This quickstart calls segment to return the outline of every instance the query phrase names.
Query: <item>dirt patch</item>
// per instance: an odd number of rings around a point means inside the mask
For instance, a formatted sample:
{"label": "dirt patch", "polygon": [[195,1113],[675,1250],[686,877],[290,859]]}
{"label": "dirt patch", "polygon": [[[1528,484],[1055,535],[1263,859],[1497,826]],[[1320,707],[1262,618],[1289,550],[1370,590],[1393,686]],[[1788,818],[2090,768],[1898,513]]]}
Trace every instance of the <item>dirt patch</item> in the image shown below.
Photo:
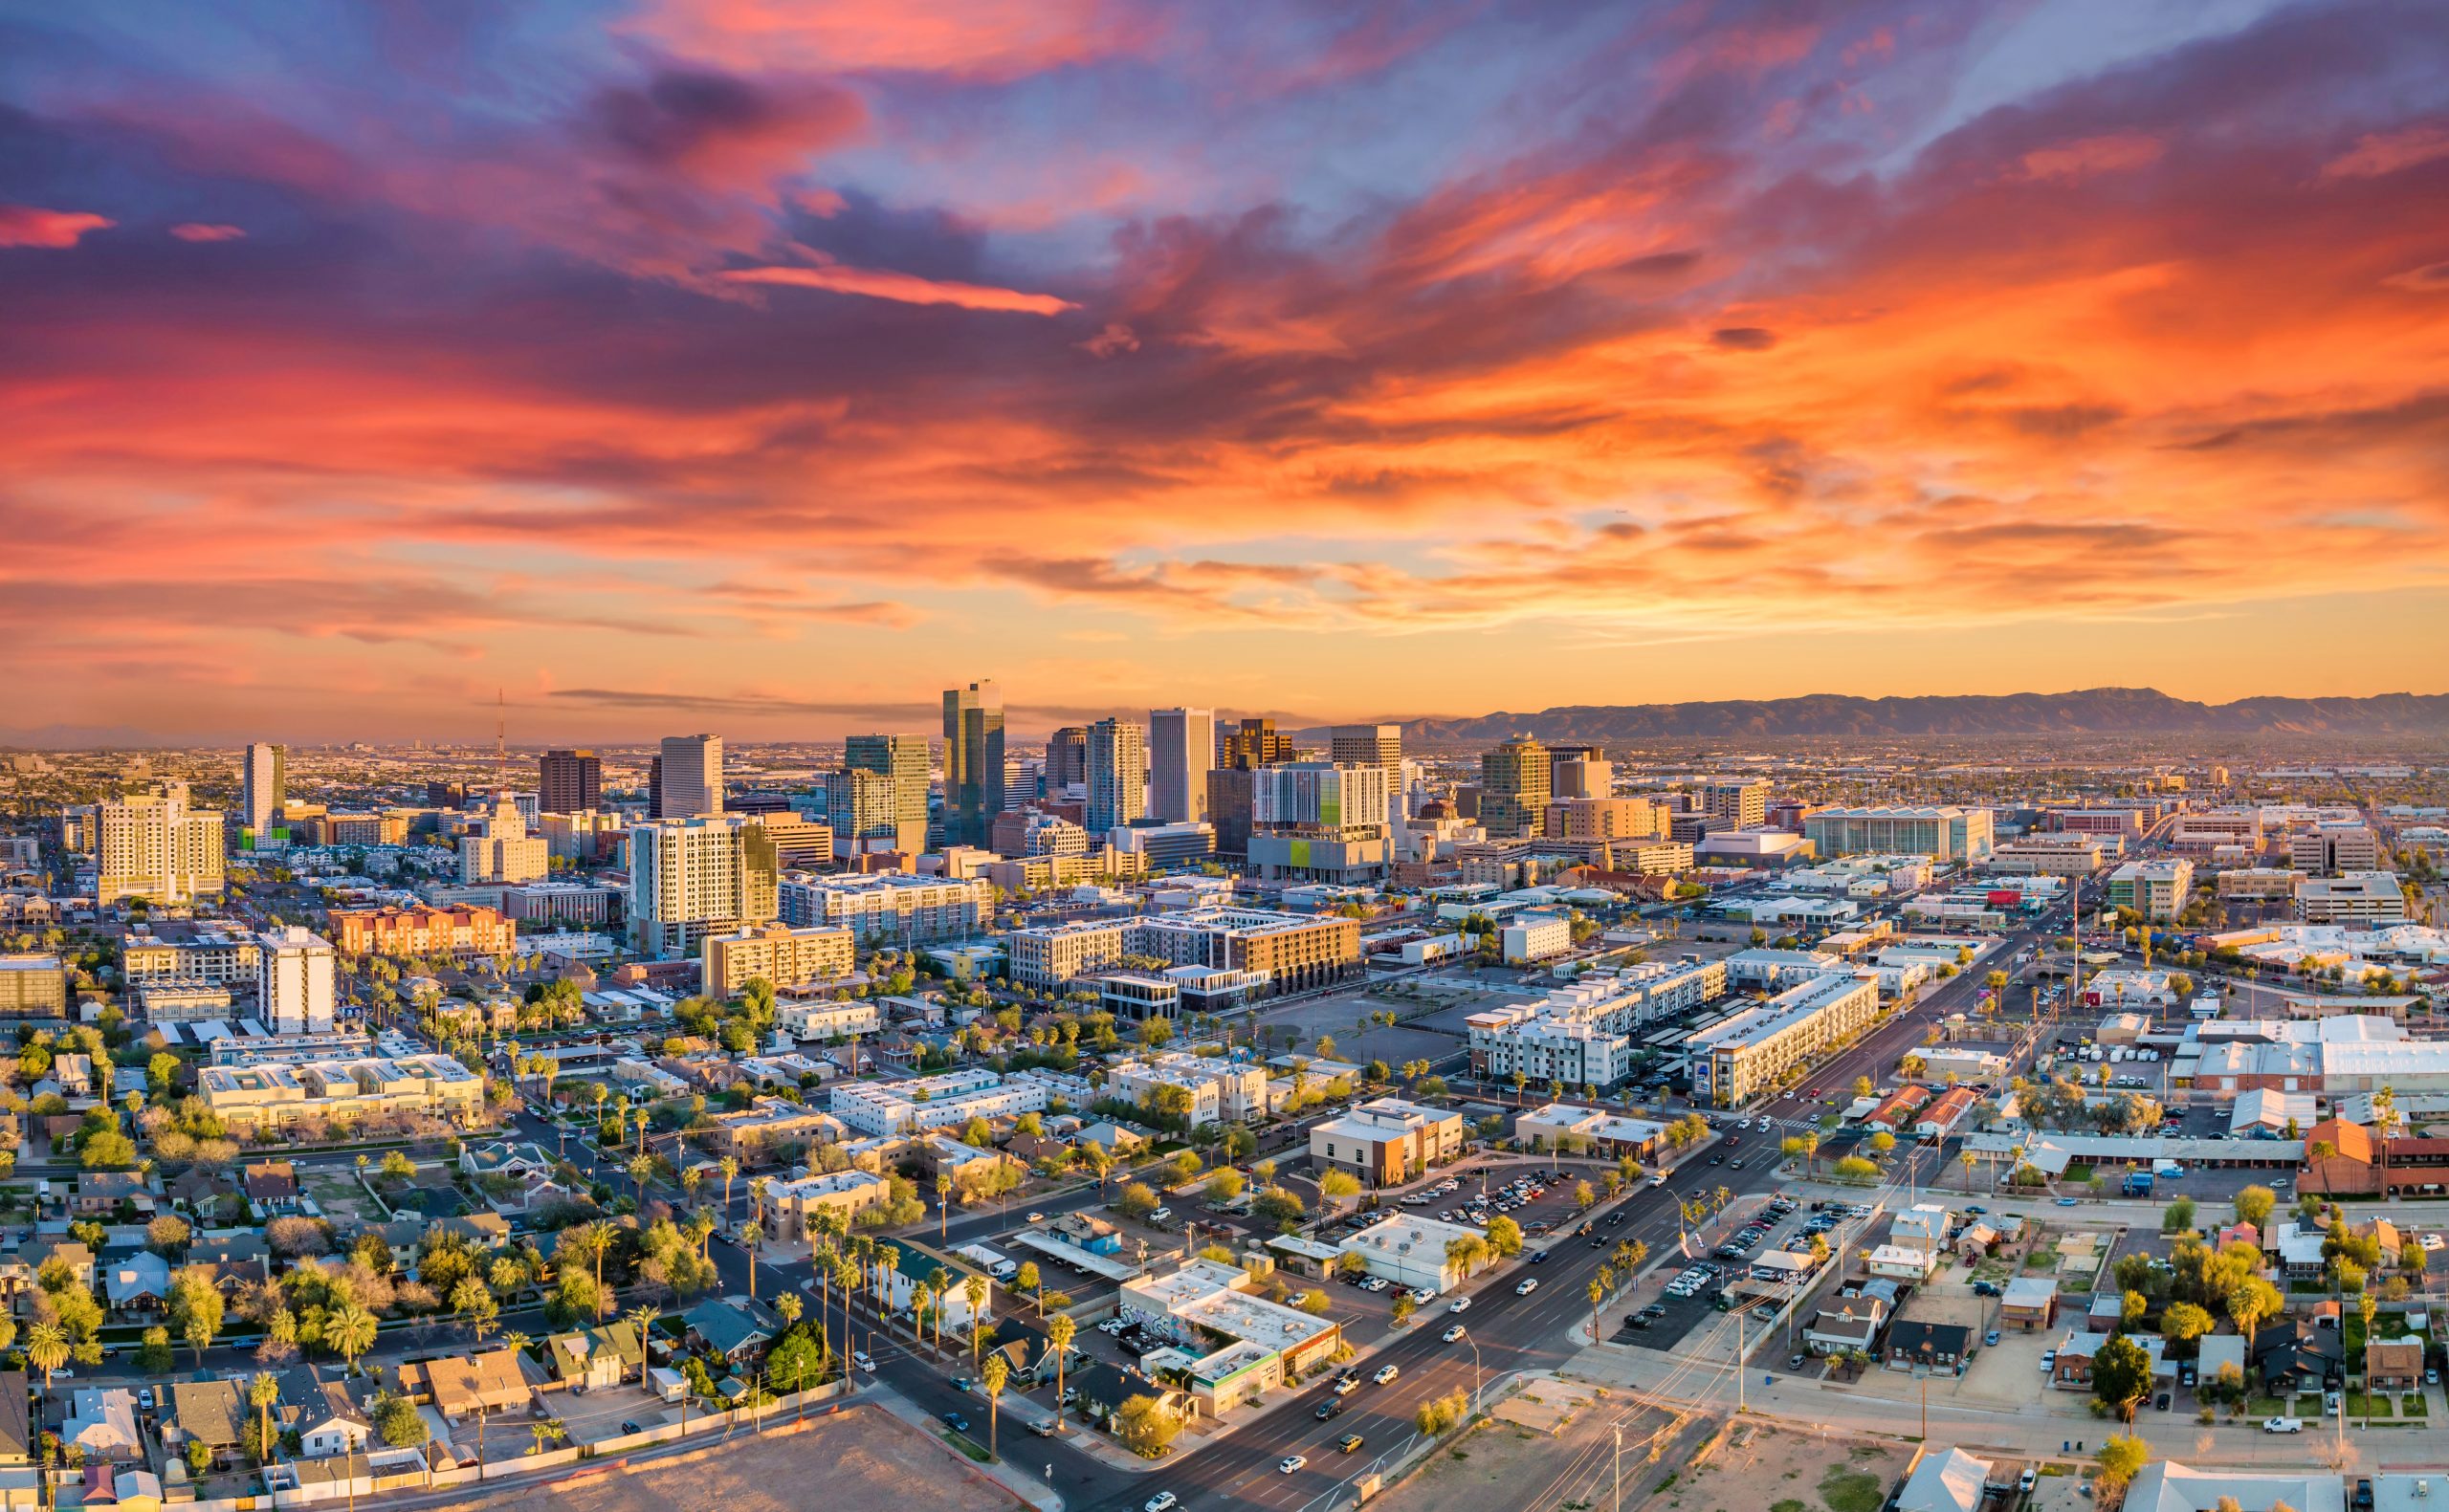
{"label": "dirt patch", "polygon": [[1658,1487],[1647,1506],[1650,1512],[1745,1512],[1765,1507],[1771,1512],[1877,1512],[1893,1481],[1903,1473],[1907,1457],[1903,1450],[1842,1438],[1785,1433],[1755,1423],[1739,1424],[1697,1468],[1688,1468],[1644,1485]]}
{"label": "dirt patch", "polygon": [[1600,1397],[1553,1435],[1500,1422],[1490,1422],[1453,1442],[1398,1486],[1371,1501],[1371,1512],[1476,1512],[1517,1507],[1589,1509],[1609,1506],[1614,1483],[1616,1431],[1622,1429],[1622,1473],[1626,1505],[1631,1507],[1666,1466],[1684,1461],[1710,1422],[1631,1406],[1618,1398]]}
{"label": "dirt patch", "polygon": [[[810,1504],[810,1466],[820,1466],[825,1512],[902,1512],[920,1507],[941,1512],[1007,1512],[1022,1505],[1012,1494],[970,1472],[950,1450],[878,1408],[861,1406],[810,1421],[801,1433],[739,1438],[686,1462],[630,1473],[597,1473],[595,1479],[516,1490],[454,1504],[486,1512],[798,1512]],[[570,1468],[573,1477],[585,1476],[591,1468],[583,1462]]]}

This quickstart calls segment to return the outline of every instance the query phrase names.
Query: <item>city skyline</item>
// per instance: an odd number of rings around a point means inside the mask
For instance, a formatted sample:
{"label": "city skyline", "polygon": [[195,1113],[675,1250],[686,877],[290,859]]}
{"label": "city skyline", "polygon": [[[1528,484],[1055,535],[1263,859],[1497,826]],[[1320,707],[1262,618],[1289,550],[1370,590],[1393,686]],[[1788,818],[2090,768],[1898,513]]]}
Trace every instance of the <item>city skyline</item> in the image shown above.
{"label": "city skyline", "polygon": [[2449,18],[2390,3],[1781,7],[1388,11],[1284,2],[1217,12],[1120,0],[1004,11],[642,0],[534,13],[338,11],[294,26],[242,7],[126,21],[89,9],[20,14],[0,66],[0,285],[16,339],[0,349],[0,625],[12,648],[0,741],[475,738],[500,687],[541,742],[611,741],[716,727],[741,740],[931,728],[929,694],[991,674],[1047,726],[1185,704],[1317,724],[1570,704],[2152,685],[2187,698],[2449,688],[2449,531],[2438,452],[2449,252],[2426,205],[2449,199]]}

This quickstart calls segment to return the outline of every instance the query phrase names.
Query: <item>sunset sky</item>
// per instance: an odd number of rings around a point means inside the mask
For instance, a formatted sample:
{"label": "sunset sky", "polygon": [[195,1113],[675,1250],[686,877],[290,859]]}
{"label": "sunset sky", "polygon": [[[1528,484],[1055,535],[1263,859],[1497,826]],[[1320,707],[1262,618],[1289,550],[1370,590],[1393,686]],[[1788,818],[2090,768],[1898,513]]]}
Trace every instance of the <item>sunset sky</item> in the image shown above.
{"label": "sunset sky", "polygon": [[610,740],[702,728],[747,740],[924,724],[937,689],[997,676],[1020,727],[1183,701],[1313,720],[1810,692],[1997,692],[2128,684],[2206,698],[2449,689],[2449,6],[2199,0],[1563,5],[689,0],[74,6],[0,3],[0,738],[109,730],[178,739],[489,736],[502,687],[515,740]]}

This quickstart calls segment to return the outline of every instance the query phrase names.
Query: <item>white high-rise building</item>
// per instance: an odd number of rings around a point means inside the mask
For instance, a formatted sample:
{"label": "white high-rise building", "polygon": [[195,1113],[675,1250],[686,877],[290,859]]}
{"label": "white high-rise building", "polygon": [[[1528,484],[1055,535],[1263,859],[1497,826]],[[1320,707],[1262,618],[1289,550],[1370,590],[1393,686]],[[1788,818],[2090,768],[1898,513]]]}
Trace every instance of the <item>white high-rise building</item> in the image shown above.
{"label": "white high-rise building", "polygon": [[258,1009],[265,1024],[278,1034],[326,1033],[332,1030],[336,1006],[336,953],[332,944],[303,927],[290,926],[262,932],[258,937]]}
{"label": "white high-rise building", "polygon": [[1330,761],[1336,766],[1378,766],[1385,772],[1388,796],[1387,822],[1390,828],[1399,827],[1403,820],[1404,761],[1401,753],[1401,727],[1398,724],[1334,726],[1330,737]]}
{"label": "white high-rise building", "polygon": [[629,930],[635,949],[667,959],[697,954],[707,934],[730,934],[775,918],[778,912],[778,851],[762,825],[751,819],[701,816],[686,819],[664,818],[630,829]]}
{"label": "white high-rise building", "polygon": [[1180,708],[1150,712],[1150,816],[1162,822],[1188,822],[1207,820],[1207,777],[1215,765],[1215,725],[1213,710]]}
{"label": "white high-rise building", "polygon": [[250,743],[245,750],[242,767],[242,806],[245,824],[259,845],[273,822],[279,815],[285,796],[285,746],[266,743]]}
{"label": "white high-rise building", "polygon": [[714,734],[664,737],[660,742],[657,771],[657,813],[662,818],[684,819],[703,815],[717,815],[723,812],[724,783],[722,738]]}
{"label": "white high-rise building", "polygon": [[541,837],[531,837],[516,801],[506,795],[497,798],[490,813],[459,841],[461,885],[514,884],[544,878],[550,871],[550,842]]}
{"label": "white high-rise building", "polygon": [[99,803],[96,814],[97,902],[103,906],[133,897],[163,905],[189,903],[201,895],[215,895],[224,891],[225,859],[224,815],[216,811],[189,811],[185,782],[169,782],[155,794]]}
{"label": "white high-rise building", "polygon": [[1087,753],[1089,792],[1085,826],[1093,836],[1146,817],[1148,761],[1145,732],[1136,723],[1110,718],[1094,722],[1089,729]]}

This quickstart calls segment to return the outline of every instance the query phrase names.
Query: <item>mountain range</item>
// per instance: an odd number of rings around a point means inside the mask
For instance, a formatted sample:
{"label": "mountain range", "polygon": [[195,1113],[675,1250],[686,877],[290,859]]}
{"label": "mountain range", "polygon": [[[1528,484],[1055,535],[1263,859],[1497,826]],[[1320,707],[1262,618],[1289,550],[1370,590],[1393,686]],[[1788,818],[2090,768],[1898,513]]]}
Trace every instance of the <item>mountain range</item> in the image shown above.
{"label": "mountain range", "polygon": [[2109,735],[2314,735],[2434,737],[2449,734],[2449,694],[2391,693],[2367,697],[2312,698],[2259,696],[2217,705],[2174,698],[2151,689],[2101,688],[2064,692],[1868,698],[1827,693],[1766,700],[1727,700],[1668,704],[1559,706],[1533,712],[1502,712],[1472,717],[1403,720],[1405,743],[1423,746],[1486,744],[1524,732],[1546,741],[1618,744],[1656,740]]}

